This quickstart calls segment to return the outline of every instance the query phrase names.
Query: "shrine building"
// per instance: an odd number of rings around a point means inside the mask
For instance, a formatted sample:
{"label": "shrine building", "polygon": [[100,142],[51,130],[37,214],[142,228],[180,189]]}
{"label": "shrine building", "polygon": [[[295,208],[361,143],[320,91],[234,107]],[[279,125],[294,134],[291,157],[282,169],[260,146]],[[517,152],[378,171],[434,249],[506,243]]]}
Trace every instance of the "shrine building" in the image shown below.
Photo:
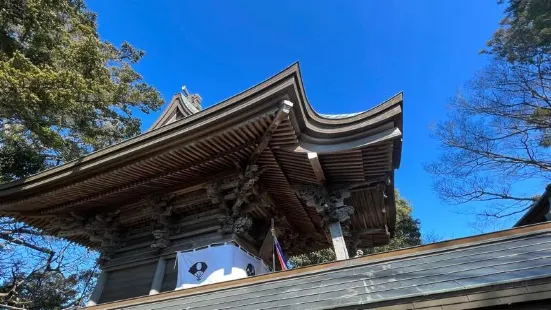
{"label": "shrine building", "polygon": [[[367,249],[388,244],[396,230],[396,211],[394,197],[394,171],[400,167],[403,129],[403,94],[399,93],[378,104],[366,104],[366,111],[349,114],[321,114],[316,112],[307,100],[298,63],[246,90],[203,110],[201,97],[182,88],[150,129],[138,136],[22,180],[0,185],[0,215],[13,217],[51,234],[99,251],[102,271],[88,305],[92,309],[409,309],[463,309],[546,303],[551,289],[551,223],[541,224],[391,252],[354,258],[357,249]],[[327,248],[335,250],[337,262],[289,270],[274,260],[273,245],[265,246],[273,226],[279,243],[286,257]],[[181,286],[183,276],[199,282],[214,267],[211,261],[191,261],[191,268],[182,270],[179,254],[203,253],[234,253],[215,255],[215,259],[233,258],[220,277],[232,275],[228,280],[197,286]],[[341,98],[327,98],[327,102],[339,106]],[[236,265],[245,260],[252,262],[241,267]]]}

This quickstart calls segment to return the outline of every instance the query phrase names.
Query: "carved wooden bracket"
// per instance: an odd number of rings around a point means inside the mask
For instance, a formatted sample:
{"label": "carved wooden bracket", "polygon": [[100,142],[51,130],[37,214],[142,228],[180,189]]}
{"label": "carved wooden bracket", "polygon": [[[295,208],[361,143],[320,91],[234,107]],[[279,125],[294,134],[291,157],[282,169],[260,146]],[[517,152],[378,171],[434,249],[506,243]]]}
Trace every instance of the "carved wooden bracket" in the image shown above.
{"label": "carved wooden bracket", "polygon": [[152,221],[152,234],[154,238],[154,241],[151,245],[152,248],[162,249],[167,247],[170,243],[169,239],[170,235],[171,216],[173,208],[170,203],[172,196],[164,196],[162,197],[152,198],[148,200],[149,204],[143,211]]}
{"label": "carved wooden bracket", "polygon": [[118,219],[119,210],[116,211],[100,213],[87,217],[73,212],[68,216],[61,216],[53,218],[47,230],[52,233],[60,237],[69,237],[79,235],[84,235],[88,237],[90,241],[100,244],[99,249],[100,255],[100,262],[104,262],[110,260],[115,250],[122,245],[120,226]]}
{"label": "carved wooden bracket", "polygon": [[220,210],[225,214],[221,216],[218,219],[221,226],[219,231],[224,234],[230,234],[234,232],[234,228],[235,220],[229,215],[229,211],[226,203],[222,189],[221,183],[218,180],[207,185],[206,189],[207,195],[213,205],[218,205]]}
{"label": "carved wooden bracket", "polygon": [[[234,233],[238,235],[245,235],[251,228],[253,224],[253,220],[249,213],[252,208],[256,205],[266,209],[273,209],[273,204],[266,194],[261,191],[258,184],[260,175],[266,170],[256,164],[259,157],[268,146],[273,134],[281,123],[290,112],[293,105],[290,101],[282,101],[281,105],[269,126],[259,140],[252,154],[248,160],[247,165],[244,169],[240,163],[236,162],[238,179],[234,190],[235,200],[231,208],[231,214],[220,217],[221,229],[222,233]],[[207,194],[213,204],[220,204],[221,208],[227,210],[223,196],[221,195],[220,184],[214,183],[207,187]]]}
{"label": "carved wooden bracket", "polygon": [[354,213],[354,207],[345,204],[344,199],[349,198],[351,193],[347,190],[328,190],[325,186],[309,185],[303,185],[301,186],[296,186],[295,191],[298,197],[304,201],[305,201],[308,206],[314,207],[321,216],[324,227],[325,229],[328,224],[336,222],[343,224],[343,230],[346,236],[351,217]]}
{"label": "carved wooden bracket", "polygon": [[266,192],[261,191],[258,184],[259,178],[264,170],[257,165],[251,164],[242,169],[241,165],[235,163],[238,169],[237,182],[231,181],[235,184],[233,187],[233,195],[228,195],[236,199],[229,210],[222,188],[228,188],[221,182],[213,182],[207,185],[206,189],[207,195],[213,205],[218,205],[224,214],[218,218],[221,226],[220,232],[227,234],[234,233],[243,237],[250,230],[253,224],[253,220],[249,213],[255,207],[265,208],[267,213],[272,213],[273,203]]}
{"label": "carved wooden bracket", "polygon": [[223,215],[218,218],[219,221],[221,226],[220,231],[221,232],[224,234],[229,234],[233,233],[234,229],[234,220],[231,216],[227,215]]}
{"label": "carved wooden bracket", "polygon": [[215,182],[210,183],[206,186],[206,190],[207,196],[211,201],[211,203],[215,205],[220,204],[225,204],[225,202],[222,191],[220,182],[219,181],[215,181]]}
{"label": "carved wooden bracket", "polygon": [[235,220],[234,225],[234,233],[240,236],[244,235],[251,229],[253,224],[253,220],[250,216],[246,215],[240,217]]}
{"label": "carved wooden bracket", "polygon": [[52,218],[46,230],[48,233],[62,237],[68,237],[78,235],[82,235],[86,234],[84,227],[86,223],[86,219],[85,217],[71,211],[70,215],[60,215]]}
{"label": "carved wooden bracket", "polygon": [[266,170],[255,164],[247,165],[243,170],[240,165],[236,163],[238,170],[238,183],[235,189],[236,199],[232,207],[232,214],[231,214],[234,219],[242,215],[241,211],[243,204],[250,203],[254,198],[259,196],[260,192],[258,188],[258,183],[260,175]]}

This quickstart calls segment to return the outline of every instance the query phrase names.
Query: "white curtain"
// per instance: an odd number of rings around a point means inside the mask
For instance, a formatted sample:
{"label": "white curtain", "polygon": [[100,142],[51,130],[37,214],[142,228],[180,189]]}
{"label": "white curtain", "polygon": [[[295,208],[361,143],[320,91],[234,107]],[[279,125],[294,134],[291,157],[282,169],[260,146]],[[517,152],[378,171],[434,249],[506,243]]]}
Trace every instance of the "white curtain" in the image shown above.
{"label": "white curtain", "polygon": [[243,278],[250,276],[263,274],[269,272],[268,267],[259,259],[249,254],[234,244],[225,244],[223,245],[214,245],[207,248],[191,251],[177,253],[178,276],[176,289],[182,289],[225,281]]}

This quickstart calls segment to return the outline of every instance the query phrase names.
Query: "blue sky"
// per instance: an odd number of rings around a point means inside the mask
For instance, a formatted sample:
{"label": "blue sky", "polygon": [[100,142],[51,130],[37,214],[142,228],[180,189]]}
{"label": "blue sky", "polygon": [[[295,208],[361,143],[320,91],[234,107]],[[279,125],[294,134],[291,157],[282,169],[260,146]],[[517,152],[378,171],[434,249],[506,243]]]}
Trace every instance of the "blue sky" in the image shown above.
{"label": "blue sky", "polygon": [[[475,233],[470,224],[473,216],[457,214],[454,207],[441,202],[432,188],[431,176],[424,171],[423,165],[439,157],[438,143],[431,138],[431,126],[446,117],[448,101],[468,79],[485,65],[488,59],[478,54],[497,27],[503,10],[495,1],[466,0],[462,1],[348,1],[105,1],[88,1],[89,8],[98,13],[99,32],[102,38],[116,44],[125,40],[146,51],[146,55],[136,68],[148,82],[158,88],[167,100],[184,84],[192,91],[202,95],[204,106],[210,106],[265,79],[298,60],[300,64],[308,99],[319,113],[350,113],[370,108],[400,91],[404,91],[404,140],[401,166],[396,175],[397,189],[414,205],[414,216],[421,220],[423,233],[433,232],[445,238],[466,236]],[[143,129],[148,128],[160,112],[143,117]]]}

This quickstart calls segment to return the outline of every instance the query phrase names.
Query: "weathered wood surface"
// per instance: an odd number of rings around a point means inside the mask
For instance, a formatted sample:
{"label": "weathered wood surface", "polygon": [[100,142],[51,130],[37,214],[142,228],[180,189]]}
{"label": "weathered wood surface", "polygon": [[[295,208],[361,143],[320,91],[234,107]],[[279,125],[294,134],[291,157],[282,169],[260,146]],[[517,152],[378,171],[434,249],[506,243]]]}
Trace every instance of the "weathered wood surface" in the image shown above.
{"label": "weathered wood surface", "polygon": [[154,240],[149,226],[143,228],[143,231],[135,231],[127,236],[122,242],[126,245],[116,250],[113,258],[105,264],[104,269],[108,271],[119,268],[127,268],[129,264],[134,264],[146,261],[156,261],[159,256],[174,255],[175,251],[180,251],[202,246],[217,242],[224,242],[231,238],[227,236],[223,236],[218,232],[220,229],[219,217],[223,214],[218,210],[208,210],[181,219],[174,225],[178,226],[177,233],[169,236],[170,242],[166,248],[160,249],[151,247]]}
{"label": "weathered wood surface", "polygon": [[102,303],[119,300],[132,297],[148,295],[150,290],[156,268],[156,262],[152,262],[152,263],[114,271],[108,273],[108,278],[99,302]]}
{"label": "weathered wood surface", "polygon": [[348,252],[341,227],[341,224],[338,222],[329,224],[329,230],[332,240],[333,246],[337,260],[343,260],[349,258]]}
{"label": "weathered wood surface", "polygon": [[[426,299],[433,294],[456,292],[508,283],[518,283],[532,279],[551,278],[551,232],[545,231],[522,235],[490,240],[464,245],[446,247],[442,249],[435,248],[428,252],[412,254],[395,258],[387,258],[371,263],[361,260],[350,260],[344,266],[319,270],[290,277],[282,277],[261,282],[250,282],[246,285],[220,290],[206,292],[128,307],[127,309],[293,309],[321,309],[347,307],[355,308],[361,305],[367,307],[375,306],[379,303],[417,297]],[[365,262],[355,265],[355,261]]]}
{"label": "weathered wood surface", "polygon": [[161,257],[158,262],[149,294],[149,295],[153,295],[157,294],[162,291],[161,290],[166,268],[166,259],[165,259]]}
{"label": "weathered wood surface", "polygon": [[167,266],[165,270],[162,287],[161,288],[161,292],[165,292],[172,291],[176,288],[177,282],[177,271],[176,258],[172,258],[167,260]]}

